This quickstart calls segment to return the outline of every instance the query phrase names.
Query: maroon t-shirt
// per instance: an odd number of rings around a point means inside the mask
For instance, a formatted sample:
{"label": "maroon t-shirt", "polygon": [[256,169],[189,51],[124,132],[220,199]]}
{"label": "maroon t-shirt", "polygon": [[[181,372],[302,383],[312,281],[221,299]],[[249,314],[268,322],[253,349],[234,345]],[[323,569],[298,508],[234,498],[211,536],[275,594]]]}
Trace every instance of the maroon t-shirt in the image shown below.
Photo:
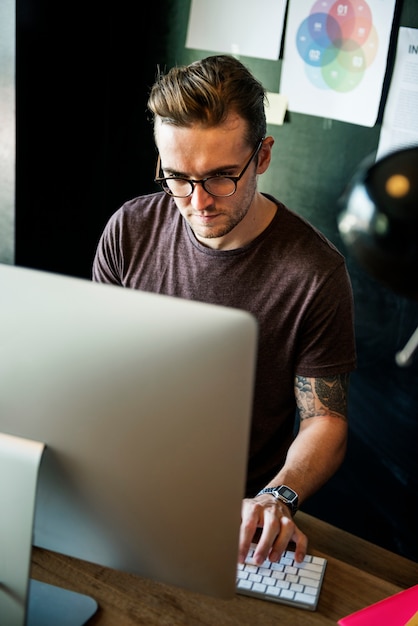
{"label": "maroon t-shirt", "polygon": [[99,242],[93,267],[93,280],[127,287],[247,310],[257,318],[259,326],[259,344],[247,486],[247,495],[253,495],[266,484],[282,465],[294,434],[295,416],[294,378],[296,374],[308,377],[324,377],[348,372],[355,368],[355,350],[352,291],[343,256],[323,235],[305,220],[269,196],[278,206],[277,213],[267,229],[248,245],[234,250],[216,250],[205,247],[198,242],[171,198],[161,192],[136,198],[122,206],[110,219]]}

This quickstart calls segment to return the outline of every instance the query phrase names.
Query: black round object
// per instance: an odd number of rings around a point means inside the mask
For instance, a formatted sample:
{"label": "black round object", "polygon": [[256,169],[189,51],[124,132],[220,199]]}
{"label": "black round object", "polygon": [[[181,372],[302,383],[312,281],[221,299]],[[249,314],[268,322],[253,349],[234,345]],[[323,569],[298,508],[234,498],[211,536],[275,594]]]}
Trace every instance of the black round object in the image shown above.
{"label": "black round object", "polygon": [[373,163],[370,158],[363,162],[349,184],[341,200],[342,209],[338,217],[338,229],[348,250],[359,263],[374,277],[397,293],[410,298],[418,299],[418,147],[412,147],[393,152]]}

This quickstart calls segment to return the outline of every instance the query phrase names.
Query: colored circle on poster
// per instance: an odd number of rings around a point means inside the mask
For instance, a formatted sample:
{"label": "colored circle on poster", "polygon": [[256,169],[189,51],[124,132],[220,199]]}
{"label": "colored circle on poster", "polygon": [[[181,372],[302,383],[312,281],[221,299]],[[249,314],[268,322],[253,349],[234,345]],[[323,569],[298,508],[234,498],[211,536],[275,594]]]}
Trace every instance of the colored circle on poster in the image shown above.
{"label": "colored circle on poster", "polygon": [[[298,52],[306,64],[316,66],[321,64],[324,50],[332,48],[332,40],[340,38],[340,31],[337,23],[325,14],[315,13],[306,18],[299,27],[296,40]],[[339,52],[336,48],[335,55]]]}
{"label": "colored circle on poster", "polygon": [[314,67],[310,65],[305,65],[305,72],[308,78],[313,85],[317,88],[323,90],[327,90],[331,87],[325,82],[322,69],[321,67]]}
{"label": "colored circle on poster", "polygon": [[341,51],[337,59],[334,59],[331,63],[327,64],[322,67],[322,73],[325,83],[332,89],[340,93],[347,92],[357,87],[364,75],[364,56],[360,54],[359,49],[354,52]]}
{"label": "colored circle on poster", "polygon": [[363,47],[363,51],[365,56],[366,67],[369,67],[373,62],[377,54],[378,50],[379,40],[376,28],[372,26],[369,36]]}

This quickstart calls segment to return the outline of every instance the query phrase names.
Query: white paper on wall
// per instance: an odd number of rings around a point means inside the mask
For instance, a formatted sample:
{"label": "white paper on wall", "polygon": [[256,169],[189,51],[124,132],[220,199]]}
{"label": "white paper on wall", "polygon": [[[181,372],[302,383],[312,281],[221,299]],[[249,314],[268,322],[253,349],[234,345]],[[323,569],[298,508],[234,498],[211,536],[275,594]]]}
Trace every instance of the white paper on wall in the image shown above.
{"label": "white paper on wall", "polygon": [[385,108],[377,155],[377,159],[394,150],[418,145],[418,29],[401,27],[399,31],[395,61],[387,102]]}
{"label": "white paper on wall", "polygon": [[212,0],[192,0],[191,5],[186,42],[186,48],[192,48],[230,54],[277,60],[279,55],[283,31],[283,27],[286,4],[285,0]]}

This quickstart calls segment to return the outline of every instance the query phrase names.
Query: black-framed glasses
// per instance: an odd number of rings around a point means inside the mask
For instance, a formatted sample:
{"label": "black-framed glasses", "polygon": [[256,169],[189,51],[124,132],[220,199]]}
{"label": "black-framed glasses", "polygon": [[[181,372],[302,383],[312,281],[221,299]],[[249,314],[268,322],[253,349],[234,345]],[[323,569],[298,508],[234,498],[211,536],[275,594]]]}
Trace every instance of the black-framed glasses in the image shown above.
{"label": "black-framed glasses", "polygon": [[161,185],[164,192],[173,197],[184,198],[191,196],[194,190],[196,184],[201,184],[205,191],[213,196],[220,197],[227,197],[233,195],[236,191],[238,181],[242,178],[252,161],[258,153],[263,143],[264,137],[258,143],[241,172],[236,176],[231,176],[217,175],[198,180],[185,178],[176,176],[168,177],[162,177],[161,159],[159,155],[157,161],[155,182]]}

